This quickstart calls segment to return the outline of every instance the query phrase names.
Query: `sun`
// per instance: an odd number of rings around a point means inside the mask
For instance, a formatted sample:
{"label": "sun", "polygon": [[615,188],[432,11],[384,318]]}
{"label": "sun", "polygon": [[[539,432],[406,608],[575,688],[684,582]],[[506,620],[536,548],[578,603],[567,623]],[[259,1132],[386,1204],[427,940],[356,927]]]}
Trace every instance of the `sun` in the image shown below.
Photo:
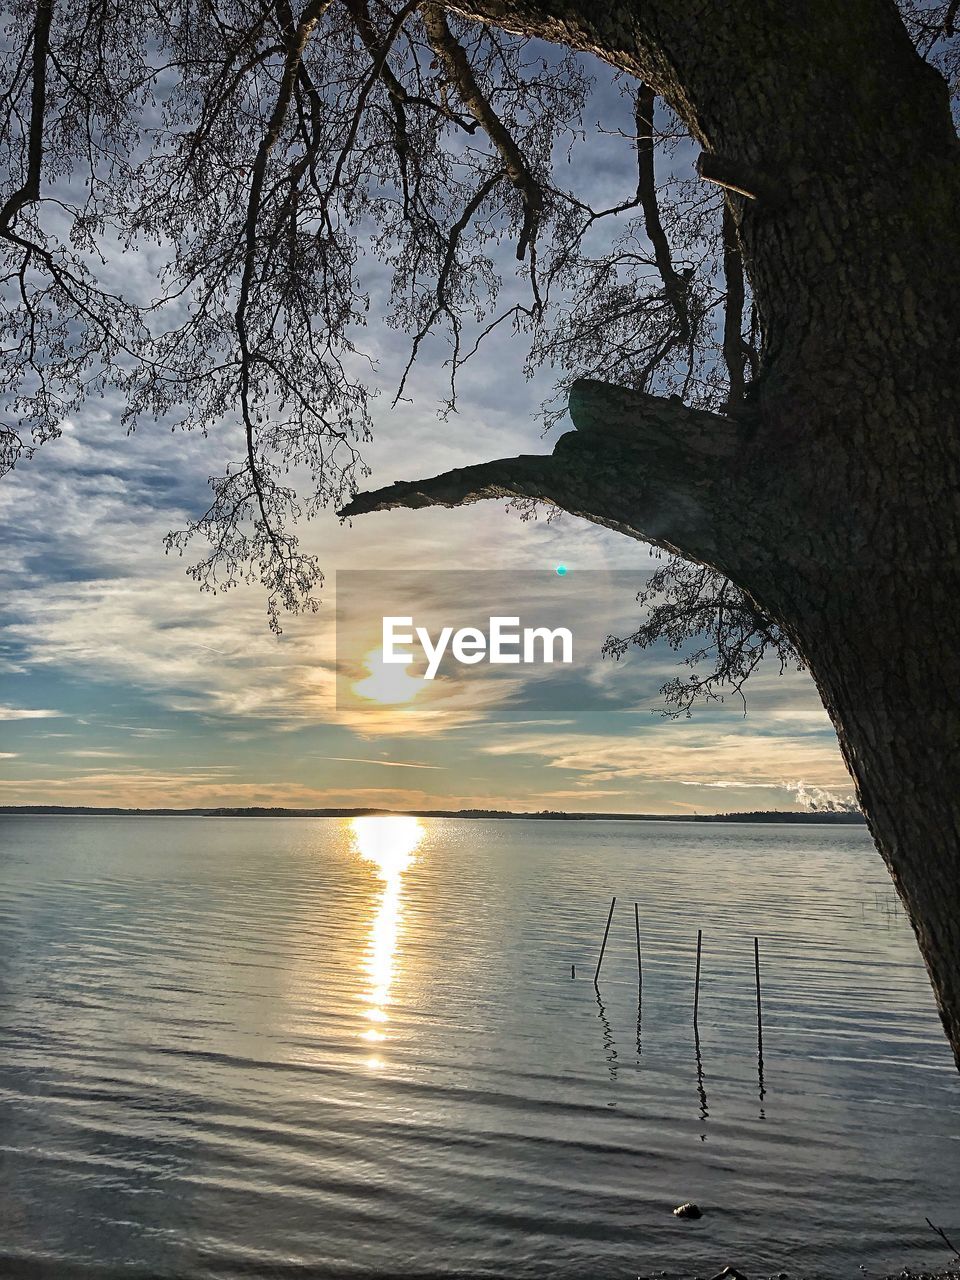
{"label": "sun", "polygon": [[388,664],[384,662],[382,647],[369,652],[364,659],[364,664],[370,674],[352,685],[353,692],[365,699],[382,704],[399,704],[409,702],[424,688],[424,680],[409,674],[406,668],[409,664]]}

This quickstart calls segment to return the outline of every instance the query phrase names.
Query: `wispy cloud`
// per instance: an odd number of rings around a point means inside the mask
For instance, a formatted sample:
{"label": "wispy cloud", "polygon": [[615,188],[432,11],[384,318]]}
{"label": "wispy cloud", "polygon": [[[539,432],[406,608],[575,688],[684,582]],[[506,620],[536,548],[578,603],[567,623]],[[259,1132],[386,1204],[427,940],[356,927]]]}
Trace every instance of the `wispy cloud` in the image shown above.
{"label": "wispy cloud", "polygon": [[29,708],[18,708],[6,706],[0,706],[0,720],[30,720],[63,717],[65,713],[56,710]]}
{"label": "wispy cloud", "polygon": [[315,755],[310,758],[325,760],[395,768],[438,770],[444,770],[445,766],[434,765],[416,762],[405,762],[390,760],[343,756],[333,756]]}
{"label": "wispy cloud", "polygon": [[73,749],[64,753],[72,757],[85,758],[104,758],[129,759],[129,752],[104,749],[94,749]]}
{"label": "wispy cloud", "polygon": [[739,732],[721,731],[707,724],[693,729],[687,722],[666,722],[639,736],[627,737],[609,734],[559,733],[512,737],[483,747],[492,756],[529,756],[541,760],[548,768],[568,771],[592,782],[654,780],[685,786],[753,788],[760,786],[788,790],[784,777],[803,775],[810,785],[829,789],[849,785],[849,778],[835,741],[774,736],[749,728]]}

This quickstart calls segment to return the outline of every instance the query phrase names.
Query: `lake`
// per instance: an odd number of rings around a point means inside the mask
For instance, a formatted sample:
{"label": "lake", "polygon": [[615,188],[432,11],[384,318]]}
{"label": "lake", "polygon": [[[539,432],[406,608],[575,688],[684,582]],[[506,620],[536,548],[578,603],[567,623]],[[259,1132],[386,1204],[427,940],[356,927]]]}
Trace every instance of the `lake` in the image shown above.
{"label": "lake", "polygon": [[[751,1276],[873,1276],[948,1260],[924,1217],[960,1237],[960,1086],[912,935],[863,827],[536,821],[9,817],[0,819],[0,1274],[15,1276],[112,1277],[301,1276],[710,1277],[730,1263]],[[759,935],[763,1009],[763,1081],[759,1076],[753,937]],[[596,997],[593,974],[612,894],[618,898]],[[693,1017],[697,929],[704,932],[696,1052]],[[672,1208],[692,1199],[704,1210],[700,1221],[678,1221]],[[640,1005],[634,903],[639,903],[643,977]]]}

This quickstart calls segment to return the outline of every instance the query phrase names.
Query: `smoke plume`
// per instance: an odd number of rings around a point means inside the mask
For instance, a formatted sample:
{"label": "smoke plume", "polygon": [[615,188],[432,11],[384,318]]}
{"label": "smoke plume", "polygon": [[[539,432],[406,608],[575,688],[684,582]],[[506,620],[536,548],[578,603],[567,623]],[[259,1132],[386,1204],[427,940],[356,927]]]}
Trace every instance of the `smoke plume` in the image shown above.
{"label": "smoke plume", "polygon": [[792,783],[788,782],[784,784],[785,788],[794,793],[797,803],[812,812],[854,813],[860,811],[856,799],[852,794],[839,795],[800,780]]}

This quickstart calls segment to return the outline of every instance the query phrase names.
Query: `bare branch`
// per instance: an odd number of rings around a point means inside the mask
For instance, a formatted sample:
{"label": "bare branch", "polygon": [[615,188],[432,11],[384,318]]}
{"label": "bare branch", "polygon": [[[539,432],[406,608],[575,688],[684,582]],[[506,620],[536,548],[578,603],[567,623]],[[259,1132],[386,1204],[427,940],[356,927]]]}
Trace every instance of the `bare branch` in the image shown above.
{"label": "bare branch", "polygon": [[646,614],[640,626],[628,636],[608,637],[602,652],[618,660],[632,647],[644,649],[662,641],[679,655],[682,673],[668,679],[659,689],[664,699],[663,715],[671,718],[688,717],[696,703],[721,702],[730,694],[740,698],[746,715],[745,684],[765,658],[772,657],[783,671],[790,665],[801,665],[795,650],[782,629],[765,617],[744,592],[715,570],[671,555],[665,565],[655,571],[636,599]]}
{"label": "bare branch", "polygon": [[27,169],[23,184],[11,194],[0,210],[0,233],[7,234],[20,210],[28,203],[39,199],[43,152],[43,134],[46,99],[47,63],[52,15],[52,0],[37,0],[33,36],[31,79],[32,83],[27,155]]}
{"label": "bare branch", "polygon": [[450,80],[454,83],[464,104],[490,139],[503,161],[508,177],[520,194],[524,210],[524,220],[517,249],[517,259],[523,259],[529,246],[534,242],[543,210],[543,194],[521,151],[480,88],[465,50],[454,37],[448,25],[444,10],[437,4],[428,1],[421,9],[427,35]]}
{"label": "bare branch", "polygon": [[[653,91],[622,78],[637,126],[615,131],[637,155],[637,189],[599,212],[562,178],[557,159],[581,146],[591,78],[574,40],[549,51],[523,33],[451,10],[437,0],[206,0],[199,5],[136,0],[120,7],[27,0],[24,22],[10,29],[0,104],[0,397],[0,463],[13,463],[48,438],[94,393],[119,390],[126,429],[148,420],[199,433],[237,421],[240,456],[224,463],[208,497],[167,542],[177,552],[197,533],[210,544],[194,573],[205,590],[256,580],[268,586],[269,609],[310,607],[319,567],[298,549],[295,523],[343,500],[365,472],[360,450],[371,429],[368,397],[382,388],[360,345],[375,262],[391,276],[384,320],[406,335],[412,363],[438,329],[449,343],[450,394],[441,408],[455,408],[457,370],[482,341],[511,321],[515,338],[530,341],[530,366],[555,365],[578,427],[549,458],[469,474],[460,501],[491,492],[542,500],[672,546],[689,524],[702,526],[691,544],[714,556],[708,477],[722,433],[667,395],[706,407],[725,403],[720,342],[719,197],[653,164],[687,135],[657,99],[666,124],[654,130]],[[120,279],[119,255],[147,250],[165,264],[159,289],[139,297],[144,272],[129,272],[129,296],[104,290],[101,271]],[[520,304],[498,248],[506,236],[518,240],[534,301]],[[601,231],[599,257],[587,258],[584,239],[601,219],[619,218],[615,245]],[[622,405],[610,385],[591,390],[581,375],[661,394]],[[628,494],[621,473],[642,446],[642,477]]]}
{"label": "bare branch", "polygon": [[460,321],[452,306],[448,293],[448,287],[456,262],[461,239],[480,208],[504,175],[503,170],[497,170],[483,181],[478,189],[471,197],[460,216],[447,233],[443,259],[437,275],[436,292],[436,304],[413,338],[410,355],[401,378],[394,400],[395,405],[402,397],[410,371],[419,353],[420,345],[443,313],[449,318],[453,334],[454,348],[452,363],[455,372],[460,360]]}
{"label": "bare branch", "polygon": [[[274,582],[286,605],[291,608],[296,598],[292,579],[316,581],[318,571],[311,572],[304,558],[295,554],[296,540],[276,529],[268,506],[264,469],[258,456],[250,391],[252,357],[247,322],[247,311],[257,260],[259,211],[269,155],[279,138],[287,117],[304,49],[330,0],[311,0],[295,30],[288,34],[287,50],[277,98],[257,151],[252,170],[244,229],[245,249],[235,320],[240,350],[240,402],[245,434],[248,472],[255,494],[263,530],[269,540],[276,558]],[[275,613],[270,618],[275,623]]]}
{"label": "bare branch", "polygon": [[339,512],[342,518],[399,507],[458,506],[496,497],[537,499],[640,540],[716,565],[729,553],[722,517],[730,501],[729,467],[736,457],[740,436],[730,420],[682,404],[588,380],[580,380],[571,389],[570,412],[578,429],[559,438],[552,456],[524,455],[459,469],[424,480],[404,482],[357,496]]}
{"label": "bare branch", "polygon": [[340,510],[339,515],[343,518],[398,508],[416,509],[433,506],[457,507],[492,498],[529,498],[554,503],[556,487],[556,470],[552,456],[521,455],[457,469],[426,479],[407,482],[400,481],[381,489],[359,494]]}
{"label": "bare branch", "polygon": [[735,404],[742,400],[744,391],[744,372],[745,346],[742,335],[745,290],[742,260],[735,222],[730,208],[725,201],[723,213],[723,267],[726,286],[723,331],[723,352],[729,383],[729,404]]}
{"label": "bare branch", "polygon": [[657,196],[654,163],[654,90],[646,85],[641,85],[636,95],[635,112],[637,131],[638,184],[637,193],[643,212],[645,229],[654,251],[654,259],[664,287],[665,294],[675,313],[678,325],[677,341],[682,344],[689,340],[691,327],[688,307],[687,284],[674,268],[670,247],[661,219]]}

